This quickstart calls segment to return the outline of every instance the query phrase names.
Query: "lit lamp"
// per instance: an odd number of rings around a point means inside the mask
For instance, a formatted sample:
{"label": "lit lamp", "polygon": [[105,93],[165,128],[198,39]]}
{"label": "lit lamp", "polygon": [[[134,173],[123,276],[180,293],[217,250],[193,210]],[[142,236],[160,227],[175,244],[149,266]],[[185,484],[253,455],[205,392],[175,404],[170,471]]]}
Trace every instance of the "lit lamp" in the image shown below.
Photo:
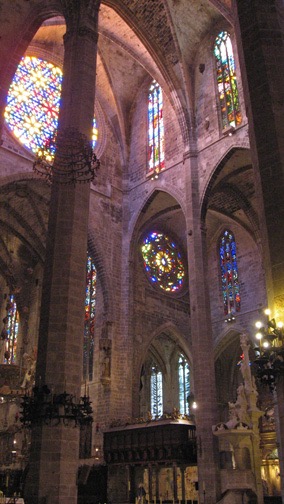
{"label": "lit lamp", "polygon": [[154,171],[153,175],[151,176],[151,180],[155,180],[159,178],[159,170],[157,167]]}
{"label": "lit lamp", "polygon": [[262,383],[268,385],[271,390],[274,390],[276,383],[280,376],[284,376],[284,339],[283,322],[277,322],[274,318],[270,319],[270,310],[266,309],[264,312],[267,317],[267,323],[265,324],[259,320],[255,324],[258,331],[255,336],[258,341],[258,346],[255,347],[256,358],[254,362],[257,368],[257,376]]}
{"label": "lit lamp", "polygon": [[233,312],[234,311],[230,312],[227,316],[224,321],[226,322],[224,323],[231,323],[235,321],[236,319]]}
{"label": "lit lamp", "polygon": [[190,395],[188,397],[189,410],[191,411],[192,410],[196,410],[198,407],[197,402],[195,400],[194,394],[190,393]]}

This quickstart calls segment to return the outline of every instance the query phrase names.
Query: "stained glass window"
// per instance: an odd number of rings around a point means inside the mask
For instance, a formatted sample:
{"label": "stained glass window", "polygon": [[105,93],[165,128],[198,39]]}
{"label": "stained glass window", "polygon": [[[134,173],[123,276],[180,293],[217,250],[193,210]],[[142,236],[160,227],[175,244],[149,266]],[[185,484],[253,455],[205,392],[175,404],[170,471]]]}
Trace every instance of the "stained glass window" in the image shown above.
{"label": "stained glass window", "polygon": [[93,131],[92,135],[93,149],[96,145],[98,140],[98,130],[96,118],[94,116],[93,123]]}
{"label": "stained glass window", "polygon": [[7,314],[4,320],[4,329],[1,333],[4,334],[5,341],[4,346],[4,363],[15,363],[17,356],[17,346],[19,323],[19,314],[17,309],[17,305],[13,295],[10,295],[9,299],[6,306]]}
{"label": "stained glass window", "polygon": [[95,313],[96,303],[96,283],[97,275],[95,266],[91,256],[88,255],[87,259],[86,278],[86,286],[85,309],[84,339],[83,358],[83,378],[91,381],[93,377],[94,344]]}
{"label": "stained glass window", "polygon": [[164,132],[163,109],[163,94],[161,88],[156,81],[153,81],[149,89],[148,98],[148,174],[158,174],[165,166],[164,141]]}
{"label": "stained glass window", "polygon": [[236,244],[234,236],[230,231],[226,230],[223,234],[220,240],[219,252],[220,256],[221,277],[222,285],[222,290],[224,311],[225,315],[234,312],[239,312],[241,307],[241,299],[240,294],[238,272],[236,248]]}
{"label": "stained glass window", "polygon": [[189,415],[189,404],[188,400],[190,393],[190,371],[189,364],[182,353],[179,358],[178,365],[179,390],[179,409],[181,414]]}
{"label": "stained glass window", "polygon": [[59,68],[48,62],[32,56],[25,56],[21,61],[18,67],[9,90],[7,100],[7,105],[5,111],[5,118],[8,125],[20,142],[21,142],[35,153],[44,146],[49,137],[53,136],[57,127],[60,102],[62,76],[62,72]]}
{"label": "stained glass window", "polygon": [[215,41],[214,51],[216,64],[217,78],[218,93],[221,111],[222,128],[225,129],[229,127],[235,127],[241,124],[242,120],[240,109],[239,99],[234,57],[231,40],[229,33],[225,31],[220,32]]}
{"label": "stained glass window", "polygon": [[151,371],[151,380],[150,384],[151,394],[151,413],[153,418],[160,417],[163,415],[163,392],[162,373],[156,365],[153,365]]}
{"label": "stained glass window", "polygon": [[[26,56],[22,58],[15,74],[7,96],[7,104],[5,110],[5,119],[8,126],[20,142],[35,153],[45,148],[48,144],[48,140],[55,135],[58,124],[58,118],[60,103],[62,76],[62,72],[60,68],[55,66],[51,63],[33,56]],[[93,147],[98,140],[98,130],[96,120],[94,117],[93,128]]]}
{"label": "stained glass window", "polygon": [[144,262],[144,268],[151,283],[158,286],[166,292],[171,293],[180,292],[185,284],[185,269],[180,250],[176,243],[168,236],[161,232],[151,232],[143,240],[141,249]]}

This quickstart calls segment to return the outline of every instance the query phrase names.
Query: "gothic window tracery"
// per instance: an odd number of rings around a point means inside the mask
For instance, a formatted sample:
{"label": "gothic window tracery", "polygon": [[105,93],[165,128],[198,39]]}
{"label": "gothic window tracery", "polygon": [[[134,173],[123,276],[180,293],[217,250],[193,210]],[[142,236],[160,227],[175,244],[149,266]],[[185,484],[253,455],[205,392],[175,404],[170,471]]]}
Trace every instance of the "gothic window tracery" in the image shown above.
{"label": "gothic window tracery", "polygon": [[[21,59],[8,92],[7,103],[5,110],[5,117],[6,123],[15,136],[21,143],[35,154],[45,149],[48,149],[48,143],[50,138],[54,137],[57,131],[63,73],[61,69],[49,62],[34,56],[26,56]],[[92,139],[94,148],[98,140],[98,129],[96,120],[94,117]],[[55,153],[50,153],[52,157]]]}
{"label": "gothic window tracery", "polygon": [[239,279],[237,261],[236,242],[233,234],[229,230],[225,230],[220,239],[219,248],[220,265],[221,273],[222,292],[224,312],[225,315],[235,312],[239,312],[241,307],[241,301],[239,283]]}
{"label": "gothic window tracery", "polygon": [[242,121],[240,107],[236,73],[232,44],[230,34],[225,31],[221,31],[215,39],[214,52],[217,76],[217,85],[219,102],[220,104],[222,129],[224,130],[231,127],[236,127],[240,125]]}
{"label": "gothic window tracery", "polygon": [[10,87],[7,98],[7,105],[5,111],[5,118],[9,128],[18,139],[18,140],[35,153],[45,146],[48,139],[53,136],[57,128],[60,103],[62,77],[62,73],[61,69],[46,61],[33,56],[26,56],[21,59]]}
{"label": "gothic window tracery", "polygon": [[89,254],[87,258],[86,275],[86,286],[85,309],[84,335],[83,356],[83,379],[91,381],[93,378],[94,345],[95,314],[96,312],[96,288],[97,274],[94,262]]}
{"label": "gothic window tracery", "polygon": [[165,168],[164,138],[163,102],[163,94],[162,89],[154,79],[150,86],[148,94],[148,175],[153,174],[157,174]]}
{"label": "gothic window tracery", "polygon": [[189,403],[188,399],[190,394],[190,370],[189,365],[184,355],[180,354],[178,362],[178,369],[179,391],[179,410],[181,414],[189,415]]}
{"label": "gothic window tracery", "polygon": [[1,336],[4,341],[4,363],[8,364],[13,364],[16,362],[17,354],[18,330],[19,330],[19,314],[17,309],[17,305],[15,300],[14,295],[10,295],[6,307],[6,316],[3,321],[4,323],[4,327],[2,331]]}
{"label": "gothic window tracery", "polygon": [[160,287],[164,292],[171,293],[176,293],[181,291],[185,284],[185,268],[181,253],[177,244],[167,235],[161,232],[154,231],[147,234],[142,243],[141,249],[144,265],[144,269],[150,282],[154,285]]}
{"label": "gothic window tracery", "polygon": [[150,397],[151,408],[151,414],[153,418],[157,418],[163,416],[163,380],[162,373],[156,364],[153,364],[151,368],[150,392],[151,398]]}

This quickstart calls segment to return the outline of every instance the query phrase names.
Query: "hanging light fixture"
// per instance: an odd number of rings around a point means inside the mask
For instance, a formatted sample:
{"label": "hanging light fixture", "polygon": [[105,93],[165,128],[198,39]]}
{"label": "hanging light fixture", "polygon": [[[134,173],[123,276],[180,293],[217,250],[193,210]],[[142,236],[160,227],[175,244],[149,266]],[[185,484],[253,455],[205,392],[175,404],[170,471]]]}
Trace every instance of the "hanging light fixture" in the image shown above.
{"label": "hanging light fixture", "polygon": [[31,427],[34,425],[57,425],[61,423],[66,426],[71,424],[75,425],[91,424],[93,420],[92,415],[93,412],[90,399],[86,392],[86,386],[84,395],[78,399],[64,390],[64,393],[55,394],[50,390],[48,386],[44,385],[39,387],[34,387],[31,394],[27,393],[23,396],[21,407],[21,413],[20,420],[24,427]]}
{"label": "hanging light fixture", "polygon": [[255,324],[257,331],[255,335],[258,344],[255,348],[256,358],[254,362],[256,366],[258,379],[264,384],[268,385],[271,390],[274,390],[277,382],[281,376],[284,376],[284,329],[282,321],[276,322],[275,318],[270,319],[271,310],[267,309],[264,312],[267,318],[266,324],[259,320]]}
{"label": "hanging light fixture", "polygon": [[88,141],[86,136],[82,134],[75,128],[67,128],[57,133],[47,141],[43,148],[38,151],[33,167],[34,171],[45,178],[49,182],[54,181],[61,184],[72,184],[93,181],[99,168],[100,163],[96,156],[91,142]]}

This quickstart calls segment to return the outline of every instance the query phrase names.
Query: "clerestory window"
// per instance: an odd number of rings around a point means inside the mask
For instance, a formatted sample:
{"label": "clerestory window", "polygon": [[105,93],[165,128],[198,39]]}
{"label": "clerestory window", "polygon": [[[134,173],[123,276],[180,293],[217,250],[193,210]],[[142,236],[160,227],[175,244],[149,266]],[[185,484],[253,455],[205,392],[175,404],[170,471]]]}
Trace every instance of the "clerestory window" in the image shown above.
{"label": "clerestory window", "polygon": [[242,118],[240,108],[239,97],[234,57],[230,34],[225,31],[221,31],[215,40],[214,51],[217,76],[217,81],[218,97],[220,105],[222,129],[225,130],[231,127],[236,127],[241,124]]}
{"label": "clerestory window", "polygon": [[148,97],[148,167],[147,171],[148,175],[157,175],[160,171],[164,169],[165,165],[164,140],[164,131],[163,108],[163,94],[162,89],[156,81],[153,81],[149,88]]}
{"label": "clerestory window", "polygon": [[224,313],[226,315],[235,312],[239,312],[241,307],[241,302],[238,270],[237,259],[236,244],[234,236],[232,232],[226,229],[220,239],[219,246],[219,254],[221,274],[222,293]]}

